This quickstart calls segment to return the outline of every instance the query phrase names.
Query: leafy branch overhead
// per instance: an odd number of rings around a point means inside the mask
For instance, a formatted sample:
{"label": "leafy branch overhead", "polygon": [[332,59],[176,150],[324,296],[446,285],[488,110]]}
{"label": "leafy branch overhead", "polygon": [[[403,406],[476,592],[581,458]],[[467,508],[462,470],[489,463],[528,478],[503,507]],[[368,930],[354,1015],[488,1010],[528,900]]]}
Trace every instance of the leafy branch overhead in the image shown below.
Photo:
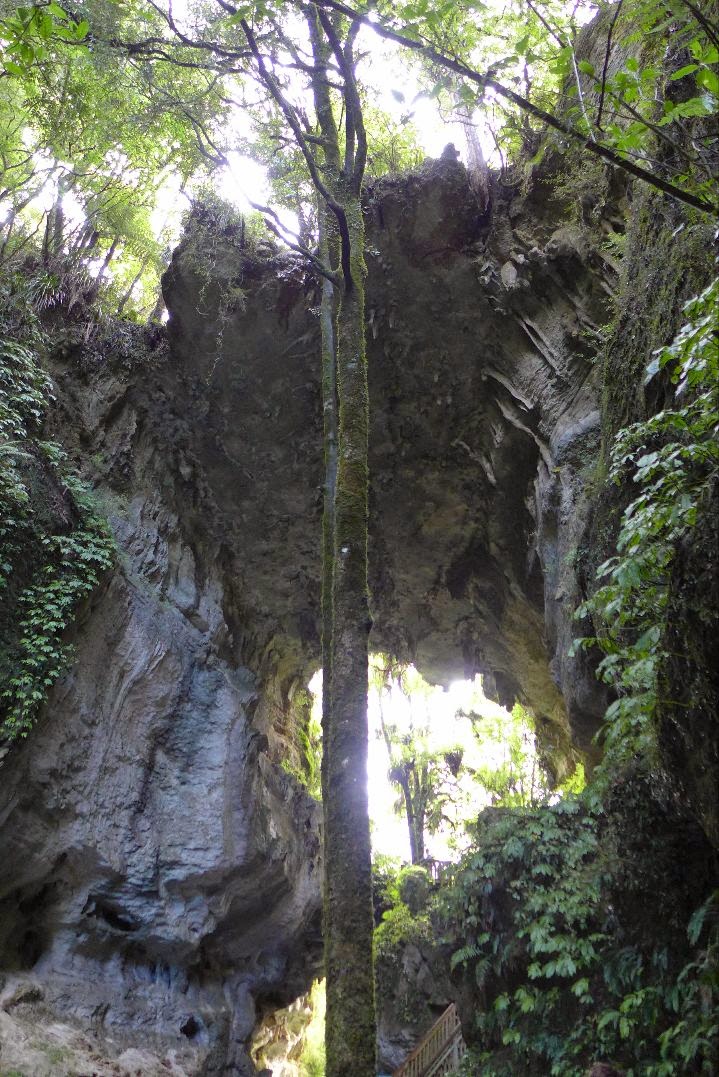
{"label": "leafy branch overhead", "polygon": [[[576,22],[579,13],[553,1],[511,0],[500,16],[483,3],[350,4],[339,0],[282,0],[176,8],[158,3],[117,5],[104,0],[65,8],[54,1],[19,7],[6,0],[0,6],[0,202],[0,263],[41,248],[43,259],[70,258],[97,280],[97,290],[126,310],[155,311],[159,279],[178,220],[173,204],[197,196],[209,179],[227,171],[232,152],[245,152],[269,163],[273,205],[260,205],[268,231],[303,255],[322,276],[335,272],[319,255],[313,197],[306,181],[327,187],[323,160],[328,134],[309,119],[315,60],[297,32],[309,9],[327,41],[328,100],[347,99],[338,113],[345,178],[387,158],[383,145],[387,121],[373,98],[372,58],[391,47],[413,68],[425,94],[451,113],[481,116],[502,160],[572,145],[693,208],[716,216],[716,116],[719,97],[719,34],[715,14],[690,0],[674,0],[669,9],[657,0],[626,0],[601,5],[591,33]],[[354,74],[336,36],[342,19],[358,46]],[[401,140],[412,127],[411,103],[391,138]],[[289,208],[303,223],[295,235],[277,208]],[[277,117],[258,91],[254,71],[279,112]],[[340,204],[332,199],[340,236],[344,228]],[[348,273],[346,234],[340,272]]]}
{"label": "leafy branch overhead", "polygon": [[[640,136],[653,126],[649,117],[638,117],[639,129],[634,131],[636,141],[630,142],[621,126],[615,127],[606,141],[600,141],[592,131],[585,111],[583,124],[571,124],[496,78],[497,67],[530,57],[529,37],[520,38],[514,54],[499,64],[478,72],[457,50],[449,51],[432,43],[436,36],[443,38],[445,7],[421,5],[425,18],[405,24],[402,17],[412,20],[416,5],[399,6],[399,21],[391,17],[394,7],[384,18],[370,17],[369,10],[359,10],[336,0],[317,0],[318,4],[363,24],[381,36],[413,52],[427,64],[446,70],[464,81],[466,102],[474,104],[489,90],[542,124],[583,145],[587,151],[686,204],[719,217],[719,203],[712,183],[699,185],[707,194],[696,194],[688,187],[664,178],[659,171],[651,171],[631,158]],[[704,117],[716,114],[719,95],[719,77],[714,69],[719,61],[716,44],[705,46],[694,36],[689,46],[700,62],[674,73],[675,79],[694,74],[699,86],[707,90],[707,95],[693,98],[691,102],[667,107],[658,125],[663,126],[675,119],[691,116]],[[565,45],[560,38],[554,65],[555,73],[562,77],[567,77],[571,66],[576,76],[575,90],[582,94],[578,69],[595,81],[594,67],[588,60],[577,63],[574,45]],[[632,93],[619,93],[613,88],[609,91],[625,105],[632,100]],[[656,84],[661,76],[657,68],[642,73]],[[607,93],[606,69],[600,83],[601,94]],[[638,71],[638,64],[630,62],[630,70]],[[691,182],[692,177],[685,175],[682,180]],[[479,88],[473,92],[466,84]],[[626,88],[617,80],[616,87]]]}

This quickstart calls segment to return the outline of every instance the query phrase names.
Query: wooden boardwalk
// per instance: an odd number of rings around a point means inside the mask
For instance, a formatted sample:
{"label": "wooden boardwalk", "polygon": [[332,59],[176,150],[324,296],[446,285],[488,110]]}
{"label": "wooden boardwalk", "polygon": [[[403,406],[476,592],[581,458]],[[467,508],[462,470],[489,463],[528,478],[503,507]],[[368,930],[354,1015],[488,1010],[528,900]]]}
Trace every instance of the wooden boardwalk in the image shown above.
{"label": "wooden boardwalk", "polygon": [[444,1077],[455,1072],[458,1068],[466,1049],[462,1036],[460,1023],[455,1004],[452,1003],[433,1026],[401,1066],[394,1071],[392,1077]]}

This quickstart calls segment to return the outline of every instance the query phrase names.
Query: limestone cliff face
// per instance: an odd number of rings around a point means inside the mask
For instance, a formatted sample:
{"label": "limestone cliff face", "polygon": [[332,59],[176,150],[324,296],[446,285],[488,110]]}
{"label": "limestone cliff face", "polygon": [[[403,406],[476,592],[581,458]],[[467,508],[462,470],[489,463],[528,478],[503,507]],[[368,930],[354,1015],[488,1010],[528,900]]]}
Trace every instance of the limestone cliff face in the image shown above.
{"label": "limestone cliff face", "polygon": [[[371,572],[375,648],[388,647],[416,662],[428,678],[444,682],[482,671],[503,701],[520,698],[534,709],[545,732],[545,749],[559,771],[566,762],[571,736],[586,749],[605,705],[590,671],[566,658],[576,594],[572,563],[587,507],[583,487],[599,443],[599,412],[588,337],[605,316],[604,302],[613,272],[561,216],[569,210],[540,187],[524,199],[497,191],[492,210],[478,204],[462,164],[443,160],[401,179],[380,181],[367,192],[368,260],[367,298],[371,408]],[[219,235],[201,221],[177,251],[165,280],[172,354],[188,384],[197,418],[192,435],[214,499],[222,508],[231,548],[240,551],[241,590],[259,636],[262,623],[287,656],[318,652],[318,534],[322,479],[316,287],[293,257],[243,251],[239,236]]]}
{"label": "limestone cliff face", "polygon": [[418,938],[392,948],[391,952],[379,955],[376,964],[378,1040],[378,1065],[381,1073],[391,1073],[402,1064],[413,1049],[456,997],[458,989],[452,984],[449,971],[451,951],[432,940]]}
{"label": "limestone cliff face", "polygon": [[[6,999],[13,1000],[16,982],[29,979],[40,988],[28,997],[98,1036],[111,1058],[128,1049],[153,1048],[159,1061],[170,1053],[181,1073],[255,1073],[248,1054],[258,1004],[293,1000],[317,970],[320,956],[319,807],[279,765],[286,748],[271,712],[282,695],[268,663],[262,685],[233,638],[233,588],[207,507],[199,525],[202,483],[199,465],[183,455],[183,418],[179,400],[165,401],[163,387],[153,374],[123,371],[110,363],[82,372],[75,357],[56,373],[64,410],[54,418],[70,443],[94,461],[118,546],[118,566],[95,595],[74,632],[75,664],[52,697],[47,715],[27,742],[11,750],[0,772],[0,942]],[[43,1075],[42,1062],[22,1053],[15,1058],[7,1045],[0,1053],[0,1065]],[[141,1072],[155,1072],[146,1058]]]}
{"label": "limestone cliff face", "polygon": [[[306,990],[319,965],[319,823],[317,806],[280,766],[294,757],[292,696],[317,662],[321,481],[317,287],[300,263],[285,254],[244,250],[238,238],[200,222],[177,251],[165,282],[170,348],[161,337],[126,340],[115,357],[75,346],[53,369],[61,400],[49,424],[96,481],[117,538],[118,562],[74,629],[75,662],[28,741],[7,755],[0,773],[0,943],[8,993],[23,976],[38,984],[46,1007],[126,1047],[171,1051],[178,1073],[253,1073],[248,1053],[256,1012],[287,1003]],[[368,191],[368,325],[372,411],[371,466],[373,646],[391,648],[440,682],[482,671],[501,700],[523,699],[537,713],[545,755],[560,776],[576,744],[586,749],[605,705],[589,668],[566,658],[578,585],[572,563],[588,511],[584,476],[598,449],[598,404],[588,333],[601,322],[612,272],[561,217],[566,209],[539,185],[525,198],[497,189],[490,210],[478,204],[462,165],[444,160],[402,179],[381,181]]]}

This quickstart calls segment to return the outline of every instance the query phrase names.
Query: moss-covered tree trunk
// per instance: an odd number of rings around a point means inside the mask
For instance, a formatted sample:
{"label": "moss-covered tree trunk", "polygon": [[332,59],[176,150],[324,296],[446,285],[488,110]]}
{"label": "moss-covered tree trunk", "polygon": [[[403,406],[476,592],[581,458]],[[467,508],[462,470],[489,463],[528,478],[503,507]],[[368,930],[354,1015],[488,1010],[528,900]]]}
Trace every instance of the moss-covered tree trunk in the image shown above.
{"label": "moss-covered tree trunk", "polygon": [[375,1077],[374,989],[372,959],[371,862],[367,783],[367,706],[369,613],[367,567],[368,517],[368,395],[364,313],[364,226],[358,194],[343,197],[350,240],[350,277],[342,287],[336,320],[336,354],[339,415],[336,491],[334,513],[330,719],[326,726],[325,800],[327,1031],[327,1077]]}
{"label": "moss-covered tree trunk", "polygon": [[[372,944],[371,860],[367,783],[368,726],[367,717],[369,610],[367,567],[368,523],[368,397],[364,305],[364,224],[360,197],[368,147],[356,79],[354,45],[360,24],[329,15],[313,2],[303,7],[315,62],[309,73],[317,123],[311,131],[305,117],[289,102],[281,83],[268,66],[251,26],[245,19],[239,19],[260,78],[280,110],[300,150],[320,202],[320,244],[317,252],[296,244],[324,278],[321,305],[322,373],[325,451],[325,492],[322,549],[323,707],[323,785],[325,873],[324,936],[327,985],[326,1045],[328,1077],[375,1077],[376,1038]],[[335,115],[330,87],[341,91],[344,152],[340,151],[340,128]]]}
{"label": "moss-covered tree trunk", "polygon": [[[360,259],[353,274],[361,282],[348,293],[324,279],[320,308],[325,470],[322,551],[323,752],[322,783],[325,820],[324,930],[326,950],[327,994],[327,1075],[363,1074],[375,1076],[372,948],[371,873],[366,779],[367,737],[367,643],[368,625],[366,560],[367,542],[367,386],[364,332],[363,266]],[[335,264],[340,260],[336,233],[324,207],[320,207],[320,250],[325,261]],[[356,524],[350,524],[348,515],[340,516],[340,525],[354,537],[343,542],[360,557],[343,558],[336,513],[338,490],[345,510],[360,512]],[[334,676],[338,631],[344,640],[337,682]],[[363,416],[359,430],[355,421],[355,403]],[[358,497],[347,497],[347,489],[357,490]],[[343,409],[338,410],[338,392],[342,393]],[[340,451],[345,465],[339,475]],[[359,461],[359,470],[351,464],[353,458]],[[345,373],[339,386],[338,371]],[[336,565],[350,570],[336,572]]]}
{"label": "moss-covered tree trunk", "polygon": [[[335,284],[323,277],[320,310],[323,434],[324,484],[322,533],[322,578],[321,582],[322,640],[322,726],[325,739],[331,718],[332,625],[335,521],[334,513],[337,479],[338,425],[335,324],[337,309]],[[326,265],[338,264],[337,236],[322,200],[318,200],[319,253]],[[326,777],[327,751],[322,752],[322,790],[323,804],[327,800]]]}

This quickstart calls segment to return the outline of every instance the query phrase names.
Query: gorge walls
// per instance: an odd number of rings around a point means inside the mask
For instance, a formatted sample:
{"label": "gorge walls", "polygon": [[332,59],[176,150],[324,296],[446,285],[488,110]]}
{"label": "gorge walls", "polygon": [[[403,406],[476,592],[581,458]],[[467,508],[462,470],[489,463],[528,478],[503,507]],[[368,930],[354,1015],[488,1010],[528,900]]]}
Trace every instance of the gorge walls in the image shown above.
{"label": "gorge walls", "polygon": [[[48,361],[59,395],[46,427],[92,480],[116,538],[118,558],[71,632],[75,658],[29,738],[6,753],[0,768],[0,937],[6,1014],[37,1006],[99,1036],[114,1059],[141,1046],[155,1053],[142,1072],[168,1059],[177,1073],[253,1073],[248,1045],[259,1014],[302,995],[320,968],[320,809],[290,772],[301,769],[302,690],[319,662],[319,545],[322,484],[316,284],[299,260],[199,210],[165,276],[168,330],[117,326],[102,339],[90,338],[73,318],[55,329],[58,344]],[[573,198],[535,173],[522,191],[494,182],[490,205],[476,194],[461,163],[442,159],[408,176],[378,181],[367,190],[367,297],[371,411],[371,584],[374,650],[389,649],[439,683],[483,673],[489,694],[510,705],[517,697],[535,713],[541,752],[557,779],[564,777],[581,754],[588,758],[607,700],[586,656],[568,657],[575,608],[584,596],[590,524],[599,474],[602,392],[595,351],[618,271],[600,236],[621,222],[611,203],[587,228]]]}

